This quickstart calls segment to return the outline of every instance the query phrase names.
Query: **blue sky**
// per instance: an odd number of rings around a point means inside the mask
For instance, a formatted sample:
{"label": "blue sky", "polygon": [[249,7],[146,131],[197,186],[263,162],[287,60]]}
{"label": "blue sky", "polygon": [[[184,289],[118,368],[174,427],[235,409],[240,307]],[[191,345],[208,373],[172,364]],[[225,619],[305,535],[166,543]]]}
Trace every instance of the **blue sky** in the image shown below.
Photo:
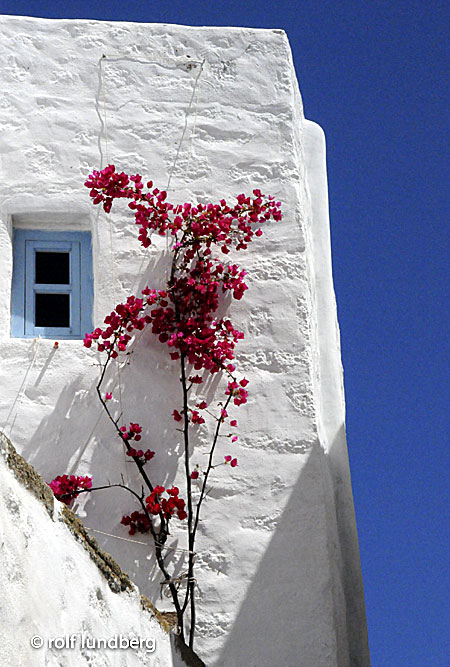
{"label": "blue sky", "polygon": [[444,160],[448,141],[448,44],[449,12],[447,2],[434,0],[348,1],[231,1],[221,4],[189,0],[74,3],[0,0],[0,13],[59,18],[89,18],[203,25],[223,25],[284,28],[290,39],[307,117],[319,123],[327,134],[331,224],[335,286],[340,321],[347,402],[347,430],[365,590],[371,655],[373,667],[440,667],[448,663],[448,594],[446,590],[448,545],[448,494],[445,473],[448,469],[449,421],[449,294],[448,283],[449,233],[448,168]]}

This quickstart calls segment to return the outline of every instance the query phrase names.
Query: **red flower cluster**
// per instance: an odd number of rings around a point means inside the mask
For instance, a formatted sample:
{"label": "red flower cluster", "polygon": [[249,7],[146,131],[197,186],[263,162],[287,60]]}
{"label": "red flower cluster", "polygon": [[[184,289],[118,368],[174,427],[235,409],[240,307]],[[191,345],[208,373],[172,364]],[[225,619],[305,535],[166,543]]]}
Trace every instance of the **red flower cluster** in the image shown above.
{"label": "red flower cluster", "polygon": [[[197,424],[199,425],[205,423],[205,419],[200,415],[198,411],[194,410],[190,410],[191,414],[189,419],[192,424]],[[172,414],[175,421],[180,422],[182,421],[183,417],[184,410],[181,411],[181,413],[175,409]],[[196,406],[200,408],[198,409],[203,409],[207,407],[207,403],[203,401]]]}
{"label": "red flower cluster", "polygon": [[238,383],[234,380],[228,382],[228,386],[226,392],[227,395],[231,394],[233,396],[233,400],[234,404],[238,406],[247,402],[248,391],[244,387],[248,384],[248,380],[244,379]]}
{"label": "red flower cluster", "polygon": [[194,424],[201,424],[205,423],[205,422],[204,418],[199,415],[198,411],[193,410],[191,416],[191,422]]}
{"label": "red flower cluster", "polygon": [[[185,501],[178,497],[179,491],[178,487],[173,487],[166,490],[164,486],[157,485],[146,499],[146,507],[150,514],[157,515],[161,512],[166,519],[170,519],[176,511],[179,520],[186,519],[187,515],[185,511]],[[169,499],[163,498],[161,497],[164,492],[168,493]]]}
{"label": "red flower cluster", "polygon": [[266,198],[257,188],[253,192],[253,199],[242,194],[237,197],[237,203],[230,207],[223,198],[219,204],[200,204],[193,206],[189,203],[180,204],[175,206],[165,201],[167,196],[166,192],[153,187],[152,180],[147,183],[148,193],[143,193],[142,177],[138,174],[129,176],[124,173],[116,172],[114,165],[108,165],[104,170],[93,172],[84,183],[89,189],[94,204],[102,203],[105,212],[109,213],[114,198],[127,198],[132,200],[129,204],[129,208],[135,211],[135,221],[139,228],[139,239],[144,247],[150,246],[149,230],[154,230],[163,235],[168,229],[176,238],[179,233],[187,233],[196,242],[204,244],[208,251],[212,244],[219,245],[223,253],[227,254],[233,244],[237,250],[245,249],[254,235],[260,236],[262,232],[259,228],[254,232],[251,224],[261,224],[270,219],[281,220],[280,202],[275,202],[272,197]]}
{"label": "red flower cluster", "polygon": [[48,484],[52,490],[57,499],[69,506],[76,497],[79,490],[84,489],[90,489],[92,486],[92,478],[88,476],[82,477],[73,475],[69,476],[65,474],[55,478]]}
{"label": "red flower cluster", "polygon": [[[129,177],[123,173],[116,173],[114,165],[109,165],[101,172],[95,171],[90,175],[85,183],[86,186],[92,188],[89,196],[93,197],[93,203],[96,204],[103,202],[103,207],[106,212],[111,211],[112,202],[114,198],[127,197],[127,187],[130,181]],[[133,190],[129,189],[130,193]]]}
{"label": "red flower cluster", "polygon": [[129,296],[125,304],[121,304],[117,305],[115,310],[105,318],[104,323],[108,325],[105,329],[97,328],[91,333],[86,333],[83,343],[87,347],[91,347],[93,341],[97,341],[97,347],[98,351],[108,351],[113,359],[118,356],[118,351],[125,351],[127,345],[131,338],[131,333],[136,329],[141,331],[150,320],[140,315],[144,309],[144,301],[133,296]]}
{"label": "red flower cluster", "polygon": [[124,440],[129,440],[134,439],[136,442],[141,440],[141,436],[142,428],[138,423],[133,423],[131,421],[128,430],[126,426],[120,427],[120,431]]}
{"label": "red flower cluster", "polygon": [[[235,368],[233,364],[235,344],[245,336],[226,318],[217,316],[220,293],[229,293],[239,301],[248,288],[245,282],[246,272],[237,265],[213,257],[212,250],[216,248],[226,255],[233,249],[244,250],[255,236],[262,236],[261,225],[269,220],[281,221],[281,203],[255,189],[251,198],[241,193],[231,207],[224,199],[215,204],[172,204],[166,201],[167,193],[158,189],[149,181],[145,192],[141,176],[116,172],[114,165],[108,165],[104,170],[92,172],[85,183],[95,204],[102,204],[104,210],[109,214],[114,199],[125,198],[139,228],[139,241],[146,249],[151,243],[150,236],[152,232],[173,237],[171,274],[165,289],[157,290],[146,287],[139,298],[133,295],[114,309],[104,320],[105,326],[85,335],[84,346],[91,347],[94,340],[98,351],[106,351],[109,360],[126,350],[135,332],[149,326],[161,343],[169,346],[171,359],[187,361],[195,371],[226,372],[228,376],[227,405],[232,401],[237,406],[247,403],[247,379],[238,380],[234,375]],[[168,520],[176,513],[179,519],[186,519],[185,502],[179,496],[178,487],[155,486],[145,502],[149,515],[159,515]],[[121,426],[120,433],[128,448],[127,454],[144,463],[154,457],[154,452],[129,447],[130,440],[140,441],[142,429],[139,424],[130,423],[129,427]],[[185,405],[183,410],[172,410],[175,422],[183,422],[187,415],[190,424],[199,425],[206,421],[199,411],[208,407],[204,400],[191,407]],[[134,512],[122,518],[122,524],[130,526],[129,533],[146,532],[151,528],[146,512]],[[192,384],[202,384],[202,375],[192,374],[187,379]],[[237,459],[227,455],[224,462],[232,467],[237,466]],[[218,420],[221,424],[229,417],[224,407]],[[191,480],[199,479],[198,469],[190,473]],[[238,437],[230,434],[231,442],[236,442]],[[112,398],[111,393],[105,395],[105,402]],[[230,421],[230,426],[238,425],[235,419]]]}
{"label": "red flower cluster", "polygon": [[[242,194],[237,197],[237,203],[231,207],[222,199],[219,204],[196,205],[186,203],[175,206],[165,201],[166,193],[157,189],[144,193],[141,176],[118,173],[112,164],[101,171],[94,171],[85,183],[95,204],[103,203],[104,210],[109,213],[114,198],[131,198],[129,206],[135,213],[135,222],[140,226],[139,239],[146,248],[150,244],[149,229],[164,234],[168,231],[175,236],[174,255],[174,267],[167,291],[145,288],[142,293],[145,299],[130,296],[125,304],[119,304],[105,320],[106,329],[98,328],[84,339],[85,346],[90,347],[95,339],[99,351],[107,350],[113,359],[125,349],[135,329],[142,330],[148,323],[161,342],[172,348],[171,358],[175,360],[183,353],[196,370],[204,369],[213,372],[225,369],[232,358],[236,342],[243,337],[243,333],[234,328],[230,320],[214,318],[214,314],[217,310],[219,290],[232,292],[234,298],[240,299],[247,288],[244,279],[246,273],[235,264],[226,265],[211,256],[211,245],[219,246],[226,255],[232,246],[238,250],[245,249],[255,234],[261,235],[261,229],[253,230],[252,225],[261,224],[270,219],[281,220],[280,203],[256,190],[253,199]],[[149,182],[146,187],[151,188],[153,184]]]}
{"label": "red flower cluster", "polygon": [[155,452],[148,449],[145,452],[141,449],[137,450],[131,447],[126,453],[128,456],[140,459],[140,463],[144,464],[149,461],[155,456]]}
{"label": "red flower cluster", "polygon": [[137,531],[141,533],[147,533],[150,529],[150,523],[146,514],[142,512],[135,511],[128,515],[123,516],[120,523],[126,526],[129,526],[129,534],[134,535]]}
{"label": "red flower cluster", "polygon": [[231,467],[235,467],[238,465],[237,458],[232,458],[232,456],[231,455],[227,455],[223,458],[225,459],[225,464],[231,463],[230,464]]}

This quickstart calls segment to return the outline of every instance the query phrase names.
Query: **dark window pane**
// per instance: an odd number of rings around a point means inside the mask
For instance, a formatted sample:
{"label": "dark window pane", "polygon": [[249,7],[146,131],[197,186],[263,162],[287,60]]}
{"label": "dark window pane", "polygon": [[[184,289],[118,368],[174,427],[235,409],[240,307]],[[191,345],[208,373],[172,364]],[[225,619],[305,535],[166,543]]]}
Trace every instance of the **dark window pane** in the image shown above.
{"label": "dark window pane", "polygon": [[35,293],[35,326],[40,327],[70,327],[70,294],[53,294],[49,293],[43,294]]}
{"label": "dark window pane", "polygon": [[70,284],[70,253],[66,252],[48,252],[36,251],[35,258],[36,269],[35,282],[42,284]]}

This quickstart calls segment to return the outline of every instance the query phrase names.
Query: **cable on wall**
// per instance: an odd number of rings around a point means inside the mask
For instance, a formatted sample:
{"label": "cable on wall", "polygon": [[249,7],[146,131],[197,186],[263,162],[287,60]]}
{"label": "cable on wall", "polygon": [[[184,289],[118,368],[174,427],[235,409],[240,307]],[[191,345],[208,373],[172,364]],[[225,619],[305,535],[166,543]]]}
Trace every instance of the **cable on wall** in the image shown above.
{"label": "cable on wall", "polygon": [[[4,432],[8,424],[11,415],[13,411],[16,404],[19,400],[23,393],[25,393],[28,384],[27,380],[30,372],[33,367],[37,357],[38,350],[40,345],[41,337],[33,339],[34,352],[32,358],[28,367],[25,373],[18,391],[12,404],[2,429]],[[10,438],[12,433],[17,415],[17,411],[10,429]]]}
{"label": "cable on wall", "polygon": [[[99,61],[99,88],[97,98],[97,111],[102,127],[99,137],[99,148],[102,167],[104,158],[101,143],[102,134],[105,139],[105,152],[106,162],[109,163],[108,133],[108,126],[106,96],[104,81],[104,65],[106,61],[117,62],[121,60],[127,60],[144,64],[155,64],[170,69],[179,69],[183,67],[188,71],[194,67],[201,65],[194,81],[181,135],[174,160],[169,172],[166,189],[168,193],[173,174],[177,164],[183,142],[186,134],[190,113],[195,101],[195,109],[194,124],[191,133],[190,150],[191,154],[189,160],[191,159],[193,148],[193,135],[196,126],[198,107],[198,87],[206,59],[199,61],[190,60],[175,61],[149,60],[135,58],[122,54],[109,55],[103,54]],[[97,428],[103,414],[103,408],[101,408],[100,413],[90,433],[74,463],[71,467],[70,475],[76,470]],[[111,218],[109,226],[111,262],[114,283],[116,280],[116,275],[113,243],[112,222]],[[141,263],[137,272],[132,291],[135,292],[144,273],[143,267],[148,255],[144,253]],[[118,385],[120,413],[123,413],[122,400],[122,390],[119,364],[117,364],[117,379],[112,388],[113,391]],[[144,331],[140,331],[134,340],[133,349],[137,348]],[[101,97],[103,102],[103,117],[99,110]],[[169,241],[166,235],[166,252],[169,252]]]}
{"label": "cable on wall", "polygon": [[199,71],[194,82],[193,88],[188,108],[185,114],[185,118],[184,125],[180,141],[179,142],[177,152],[175,157],[174,162],[170,171],[167,185],[166,190],[168,193],[170,186],[171,182],[173,173],[180,153],[181,148],[187,128],[189,114],[191,110],[201,74],[202,74],[205,61],[205,58],[201,62]]}

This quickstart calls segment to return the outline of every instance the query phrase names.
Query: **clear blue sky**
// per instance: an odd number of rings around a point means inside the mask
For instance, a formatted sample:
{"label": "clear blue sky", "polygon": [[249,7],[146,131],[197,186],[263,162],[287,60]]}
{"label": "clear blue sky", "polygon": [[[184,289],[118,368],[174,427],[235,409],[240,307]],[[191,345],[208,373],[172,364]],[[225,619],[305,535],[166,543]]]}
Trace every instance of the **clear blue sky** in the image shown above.
{"label": "clear blue sky", "polygon": [[442,667],[449,664],[448,624],[449,591],[444,589],[448,571],[448,509],[449,391],[449,230],[448,167],[444,160],[448,141],[448,83],[449,3],[436,0],[361,0],[249,1],[203,2],[197,0],[84,2],[0,0],[0,13],[59,18],[87,18],[204,25],[285,28],[290,39],[307,117],[321,124],[327,136],[334,275],[340,321],[347,402],[347,429],[365,589],[370,643],[373,667]]}

